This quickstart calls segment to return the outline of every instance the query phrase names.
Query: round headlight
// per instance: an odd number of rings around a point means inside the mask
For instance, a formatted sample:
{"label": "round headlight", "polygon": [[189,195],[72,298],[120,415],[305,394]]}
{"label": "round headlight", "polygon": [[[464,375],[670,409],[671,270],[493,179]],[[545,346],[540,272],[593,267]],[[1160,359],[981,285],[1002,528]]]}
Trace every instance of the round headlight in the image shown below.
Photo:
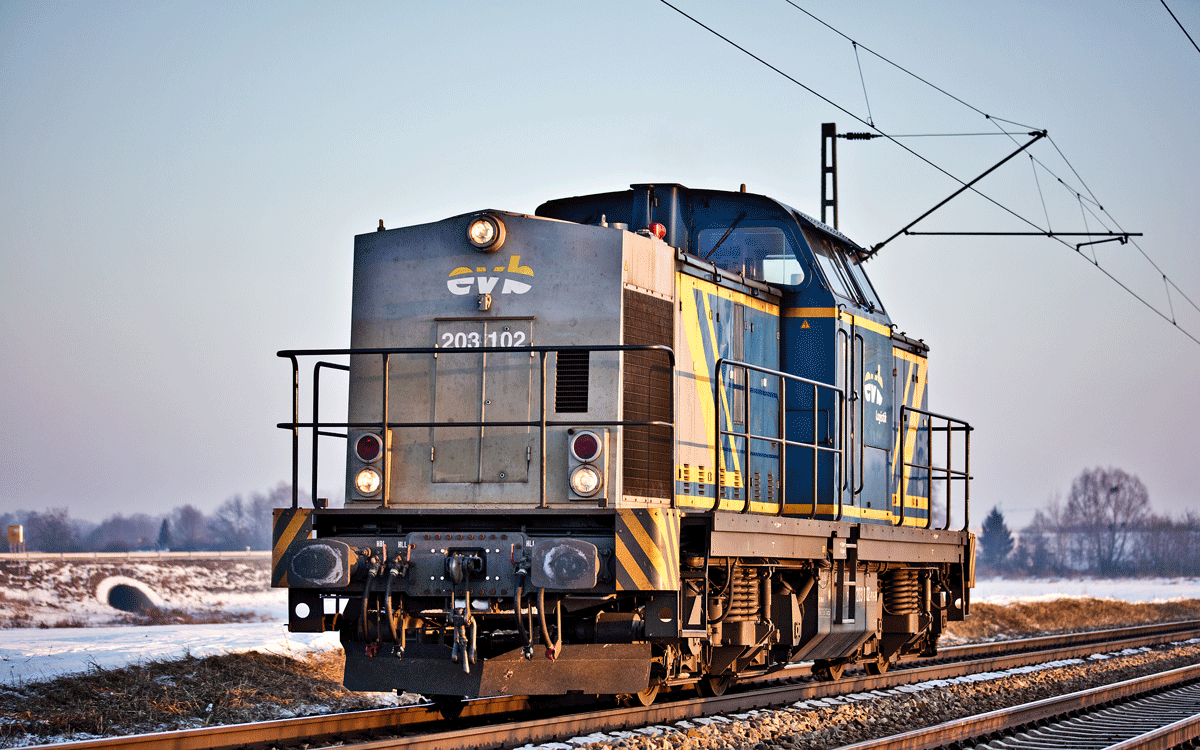
{"label": "round headlight", "polygon": [[595,467],[588,465],[583,465],[576,468],[571,475],[570,480],[570,484],[572,489],[576,494],[584,496],[589,496],[596,493],[599,489],[601,485],[601,476],[599,472]]}
{"label": "round headlight", "polygon": [[469,224],[467,230],[467,237],[471,244],[477,249],[490,252],[498,249],[503,243],[505,236],[504,224],[497,218],[490,215],[484,215],[474,218]]}
{"label": "round headlight", "polygon": [[382,483],[381,477],[378,471],[373,468],[368,467],[363,469],[356,474],[354,482],[355,487],[360,494],[365,495],[372,495],[379,491]]}
{"label": "round headlight", "polygon": [[381,443],[378,437],[373,434],[364,434],[356,441],[356,455],[363,461],[369,463],[377,459],[381,453]]}

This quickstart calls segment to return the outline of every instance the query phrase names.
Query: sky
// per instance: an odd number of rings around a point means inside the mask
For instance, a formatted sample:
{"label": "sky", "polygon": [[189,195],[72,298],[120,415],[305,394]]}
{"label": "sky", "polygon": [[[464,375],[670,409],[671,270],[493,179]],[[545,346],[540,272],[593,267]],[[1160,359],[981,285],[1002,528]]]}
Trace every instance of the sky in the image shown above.
{"label": "sky", "polygon": [[[856,3],[794,0],[858,46],[781,0],[679,0],[675,4],[837,105],[786,79],[656,0],[603,3],[41,2],[3,0],[0,23],[0,512],[68,507],[73,517],[98,520],[114,513],[160,513],[187,502],[209,511],[233,495],[264,491],[290,476],[290,435],[274,425],[291,418],[290,368],[276,350],[348,346],[353,235],[489,208],[531,213],[545,200],[659,182],[763,193],[819,217],[820,123],[837,122],[839,132],[868,130],[855,116],[890,134],[972,133],[1047,129],[1051,138],[996,171],[978,187],[1008,210],[966,193],[916,226],[925,231],[1027,231],[1029,224],[1071,232],[1108,224],[1144,237],[1083,248],[1038,238],[901,236],[866,267],[896,326],[930,345],[930,408],[971,422],[974,525],[995,505],[1019,529],[1087,467],[1114,466],[1140,477],[1161,514],[1199,509],[1194,468],[1200,456],[1200,346],[1169,319],[1200,340],[1200,314],[1162,276],[1199,304],[1200,54],[1160,2]],[[840,230],[866,247],[882,241],[958,188],[951,176],[970,180],[1017,148],[1008,137],[899,138],[946,173],[885,140],[838,141]],[[1200,39],[1200,2],[1169,0],[1180,24]],[[339,471],[323,466],[320,494],[341,498]],[[1096,269],[1098,264],[1164,314],[1166,320]],[[936,85],[969,107],[893,67],[871,51]]]}

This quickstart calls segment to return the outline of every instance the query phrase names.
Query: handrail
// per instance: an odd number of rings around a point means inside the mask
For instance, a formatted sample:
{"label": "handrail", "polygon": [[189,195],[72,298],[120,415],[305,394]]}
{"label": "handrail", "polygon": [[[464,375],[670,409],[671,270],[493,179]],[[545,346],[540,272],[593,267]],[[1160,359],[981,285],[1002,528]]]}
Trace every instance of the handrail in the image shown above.
{"label": "handrail", "polygon": [[[926,472],[929,506],[924,528],[932,528],[932,490],[934,481],[944,481],[946,485],[946,521],[941,530],[950,529],[952,513],[953,482],[959,480],[964,482],[964,516],[963,531],[969,530],[969,448],[970,434],[974,429],[967,422],[941,414],[902,404],[900,415],[900,452],[897,458],[901,465],[900,478],[900,512],[895,526],[903,525],[908,483],[905,478],[905,469],[920,469]],[[925,428],[927,464],[921,464],[905,461],[908,429],[907,425],[909,412],[930,418],[930,424]],[[932,436],[934,432],[946,432],[946,458],[944,467],[933,466],[933,445]],[[963,432],[965,446],[962,470],[955,469],[953,462],[953,437],[955,432]],[[935,419],[946,422],[945,427],[935,427],[931,422]]]}
{"label": "handrail", "polygon": [[[336,433],[321,432],[321,428],[345,428],[348,434],[354,428],[381,429],[385,452],[388,448],[387,435],[389,430],[398,428],[449,427],[538,427],[541,446],[540,507],[546,508],[546,432],[548,426],[592,426],[596,427],[653,426],[675,429],[673,407],[672,421],[590,420],[549,421],[546,417],[546,360],[548,354],[569,351],[603,352],[660,351],[666,353],[671,371],[672,401],[676,375],[675,370],[676,362],[673,348],[664,345],[599,344],[589,345],[451,348],[429,347],[281,350],[276,355],[291,361],[293,380],[293,413],[291,422],[277,423],[278,428],[292,430],[293,465],[292,470],[292,508],[298,508],[299,434],[301,429],[314,429],[313,476],[313,503],[316,508],[317,435],[342,436]],[[390,394],[390,358],[394,355],[421,355],[485,354],[489,353],[540,355],[541,374],[540,383],[539,419],[526,421],[427,422],[394,422],[389,420]],[[298,357],[319,356],[355,356],[374,355],[382,357],[383,377],[381,400],[382,419],[378,422],[320,422],[317,410],[317,374],[321,366],[350,370],[348,366],[331,363],[318,363],[314,369],[314,413],[312,422],[300,422]],[[381,506],[388,507],[389,461],[383,463]]]}
{"label": "handrail", "polygon": [[[841,511],[841,499],[845,489],[846,456],[844,446],[828,446],[819,444],[818,389],[826,389],[837,397],[838,431],[828,431],[828,439],[843,435],[846,409],[844,392],[833,385],[729,358],[719,358],[714,365],[714,394],[716,417],[715,446],[718,482],[713,505],[707,510],[712,513],[720,507],[721,498],[720,478],[724,460],[723,442],[727,436],[745,439],[745,466],[749,466],[750,444],[755,440],[771,443],[780,448],[780,474],[779,513],[782,514],[787,501],[786,493],[787,483],[784,471],[786,464],[786,447],[791,446],[813,449],[812,504],[811,518],[816,516],[818,496],[819,456],[822,451],[839,455],[840,463],[835,462],[839,476],[834,488],[838,498],[839,518]],[[781,428],[779,436],[757,435],[750,430],[749,379],[747,374],[745,386],[746,414],[743,431],[723,429],[724,412],[721,408],[722,374],[725,367],[740,368],[745,372],[753,371],[780,378],[779,421]],[[812,441],[788,440],[786,425],[786,381],[793,381],[812,387]],[[747,492],[743,511],[749,509],[752,497]]]}
{"label": "handrail", "polygon": [[[313,417],[314,423],[320,424],[319,416],[320,372],[322,368],[326,368],[349,372],[349,365],[319,361],[313,367]],[[348,434],[322,432],[319,428],[313,428],[311,492],[310,496],[315,508],[317,503],[318,463],[315,459],[319,451],[318,440],[320,436],[348,438]],[[382,440],[386,441],[386,434]]]}

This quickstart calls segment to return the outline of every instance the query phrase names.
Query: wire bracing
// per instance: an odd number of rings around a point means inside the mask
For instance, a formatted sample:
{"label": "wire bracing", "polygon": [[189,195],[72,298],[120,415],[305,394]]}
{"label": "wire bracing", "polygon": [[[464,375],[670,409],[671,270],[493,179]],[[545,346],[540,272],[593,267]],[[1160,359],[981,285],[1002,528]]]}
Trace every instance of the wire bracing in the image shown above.
{"label": "wire bracing", "polygon": [[[1199,313],[1200,308],[1154,261],[1135,239],[1108,212],[1058,145],[1043,129],[993,115],[940,87],[861,43],[791,0],[783,0],[791,7],[852,44],[868,112],[865,119],[673,4],[667,0],[658,1],[701,28],[876,133],[935,170],[964,186],[956,194],[970,190],[1031,228],[1069,248],[1150,310],[1171,324],[1195,343],[1200,344],[1200,338],[1179,325],[1175,315],[1172,290]],[[968,183],[922,154],[900,142],[899,138],[976,135],[1002,135],[1019,144],[1016,136],[1040,134],[1046,137],[1080,186],[1074,187],[1033,154],[1029,154],[1034,170],[1034,180],[1046,219],[1046,229],[976,188],[974,184],[979,178]],[[997,129],[997,133],[889,134],[874,123],[859,53],[860,49],[981,116]],[[1081,249],[1091,243],[1072,244],[1051,230],[1050,216],[1037,172],[1039,167],[1079,202],[1086,230],[1091,232],[1087,220],[1088,214],[1110,234],[1121,235],[1122,244],[1129,241],[1162,278],[1167,297],[1168,311],[1164,312],[1101,264],[1094,249],[1090,258]],[[1009,130],[1005,125],[1023,129],[1024,132]]]}

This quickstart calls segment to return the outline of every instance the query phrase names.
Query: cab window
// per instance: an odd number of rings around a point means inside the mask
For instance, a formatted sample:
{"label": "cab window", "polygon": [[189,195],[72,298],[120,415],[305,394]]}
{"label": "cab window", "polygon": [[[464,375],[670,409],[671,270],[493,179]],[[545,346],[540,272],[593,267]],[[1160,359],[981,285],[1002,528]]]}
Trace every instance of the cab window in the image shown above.
{"label": "cab window", "polygon": [[847,257],[845,264],[857,284],[859,290],[866,299],[867,307],[873,312],[883,312],[883,307],[871,285],[869,280],[858,262],[852,258]]}
{"label": "cab window", "polygon": [[709,260],[721,269],[766,283],[789,285],[798,285],[803,281],[804,272],[782,230],[777,227],[736,227],[731,231],[722,227],[700,230],[698,238],[698,257]]}
{"label": "cab window", "polygon": [[834,294],[847,300],[857,305],[861,305],[861,299],[851,278],[850,273],[844,264],[841,251],[825,238],[812,232],[804,230],[803,234],[811,247],[831,290]]}

